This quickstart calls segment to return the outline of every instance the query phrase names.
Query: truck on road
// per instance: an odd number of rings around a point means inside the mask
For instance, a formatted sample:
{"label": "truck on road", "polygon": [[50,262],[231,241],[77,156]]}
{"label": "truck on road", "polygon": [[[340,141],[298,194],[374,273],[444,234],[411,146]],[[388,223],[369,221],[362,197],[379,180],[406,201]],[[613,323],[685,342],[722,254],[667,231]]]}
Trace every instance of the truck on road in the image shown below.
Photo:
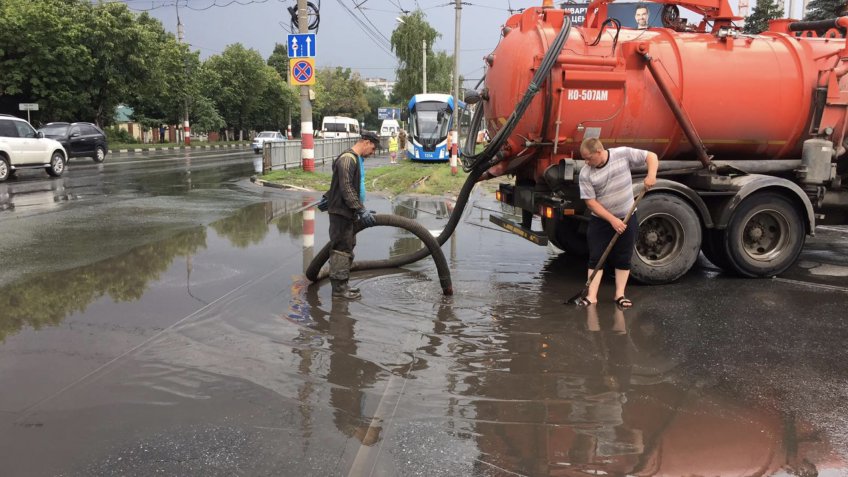
{"label": "truck on road", "polygon": [[[762,34],[744,34],[726,0],[662,0],[662,26],[639,30],[621,26],[621,21],[607,16],[607,0],[590,3],[583,25],[571,25],[567,11],[549,5],[529,8],[507,19],[498,46],[485,58],[487,69],[484,86],[477,94],[482,126],[494,140],[501,129],[511,131],[482,179],[511,175],[515,181],[501,185],[496,198],[521,210],[521,222],[493,216],[491,221],[540,245],[550,242],[569,253],[586,253],[585,227],[589,212],[579,196],[580,144],[586,138],[598,136],[607,147],[627,146],[654,151],[660,158],[659,179],[637,208],[640,227],[631,274],[642,282],[656,284],[674,281],[691,269],[701,250],[711,262],[731,273],[749,277],[769,277],[782,273],[796,261],[808,235],[814,234],[817,224],[848,224],[848,159],[845,134],[848,115],[848,48],[839,30],[848,26],[848,17],[816,22],[777,20]],[[548,73],[539,85],[530,82],[561,35],[565,38]],[[525,113],[508,129],[518,102],[532,96]],[[683,7],[704,17],[700,23],[690,24],[678,14]],[[633,194],[638,193],[642,183],[636,175]]]}

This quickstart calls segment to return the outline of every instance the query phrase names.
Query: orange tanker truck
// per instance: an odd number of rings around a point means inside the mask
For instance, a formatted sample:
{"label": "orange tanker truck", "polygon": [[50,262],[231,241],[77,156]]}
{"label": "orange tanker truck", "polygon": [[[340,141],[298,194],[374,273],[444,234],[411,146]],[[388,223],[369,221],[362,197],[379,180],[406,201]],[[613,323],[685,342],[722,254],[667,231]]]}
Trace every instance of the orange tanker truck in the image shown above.
{"label": "orange tanker truck", "polygon": [[[773,21],[768,31],[756,35],[742,33],[726,0],[661,2],[663,27],[640,30],[622,27],[620,21],[607,15],[607,0],[590,3],[583,25],[571,25],[568,11],[548,6],[530,8],[506,20],[498,47],[485,58],[488,68],[483,89],[467,92],[468,103],[477,102],[472,128],[487,129],[496,149],[481,159],[467,143],[463,160],[466,170],[485,170],[480,179],[511,175],[515,182],[501,185],[496,198],[523,211],[521,223],[493,216],[491,221],[541,245],[550,242],[568,252],[585,253],[585,226],[589,213],[579,196],[580,144],[586,138],[599,137],[607,147],[628,146],[653,151],[660,156],[660,178],[638,206],[640,229],[631,274],[645,283],[667,283],[680,277],[692,267],[700,251],[723,270],[749,277],[767,277],[782,273],[796,261],[807,235],[814,234],[816,225],[846,223],[848,164],[845,142],[848,95],[848,47],[840,32],[848,25],[848,17],[818,22]],[[679,16],[679,6],[704,16],[700,24],[690,24]],[[541,230],[533,230],[534,216],[541,217]],[[634,194],[640,190],[641,180],[635,179]]]}

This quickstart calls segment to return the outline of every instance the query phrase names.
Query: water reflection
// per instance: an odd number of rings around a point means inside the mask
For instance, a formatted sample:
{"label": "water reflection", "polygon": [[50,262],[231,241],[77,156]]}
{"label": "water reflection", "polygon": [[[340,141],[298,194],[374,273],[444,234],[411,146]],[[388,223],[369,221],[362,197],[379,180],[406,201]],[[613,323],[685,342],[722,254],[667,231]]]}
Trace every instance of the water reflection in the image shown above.
{"label": "water reflection", "polygon": [[[810,426],[775,409],[772,402],[759,402],[741,398],[721,387],[692,382],[675,359],[654,346],[666,339],[655,335],[667,332],[657,320],[607,304],[586,307],[584,319],[567,321],[559,328],[540,330],[532,316],[492,330],[503,346],[478,359],[460,358],[468,363],[466,396],[472,399],[475,416],[474,434],[485,462],[524,475],[595,474],[600,472],[616,475],[771,475],[779,471],[792,475],[808,475],[809,469],[833,464],[831,451],[823,438],[797,432]],[[631,337],[631,329],[644,336]],[[481,465],[478,470],[482,473],[488,468]]]}
{"label": "water reflection", "polygon": [[18,184],[0,184],[0,211],[14,209],[54,209],[60,202],[71,200],[73,197],[64,178],[56,178],[52,180]]}
{"label": "water reflection", "polygon": [[92,264],[72,269],[32,275],[23,280],[0,288],[0,342],[25,326],[38,329],[44,326],[58,325],[67,315],[76,312],[84,312],[90,303],[106,295],[116,302],[137,300],[141,298],[150,282],[156,280],[168,269],[175,258],[179,256],[189,257],[206,246],[206,227],[197,227],[179,233],[168,239],[135,248],[124,254]]}
{"label": "water reflection", "polygon": [[[437,227],[427,226],[434,232],[440,231],[445,225],[453,210],[453,202],[444,198],[428,196],[401,196],[392,202],[392,213],[400,216],[427,224],[437,224]],[[398,256],[414,252],[423,247],[422,242],[412,234],[400,228],[395,228],[395,239],[390,249],[390,256]]]}

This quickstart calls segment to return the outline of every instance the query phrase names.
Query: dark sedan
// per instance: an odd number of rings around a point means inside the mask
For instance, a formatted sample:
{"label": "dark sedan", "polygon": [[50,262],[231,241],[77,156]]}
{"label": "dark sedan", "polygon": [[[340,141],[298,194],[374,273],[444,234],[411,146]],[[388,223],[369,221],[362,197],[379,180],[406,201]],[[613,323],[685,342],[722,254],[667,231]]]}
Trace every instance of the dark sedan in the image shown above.
{"label": "dark sedan", "polygon": [[94,124],[85,122],[68,123],[64,122],[52,122],[40,129],[44,136],[60,142],[65,148],[68,154],[68,158],[79,157],[90,157],[97,163],[103,162],[109,149],[105,133]]}

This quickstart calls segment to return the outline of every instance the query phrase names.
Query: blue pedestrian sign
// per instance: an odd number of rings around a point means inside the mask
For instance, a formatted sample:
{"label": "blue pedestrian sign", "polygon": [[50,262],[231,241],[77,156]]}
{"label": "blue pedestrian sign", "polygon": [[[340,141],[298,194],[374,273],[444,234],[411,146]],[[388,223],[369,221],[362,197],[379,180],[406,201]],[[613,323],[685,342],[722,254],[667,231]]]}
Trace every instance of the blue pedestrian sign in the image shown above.
{"label": "blue pedestrian sign", "polygon": [[289,58],[314,58],[316,55],[316,34],[290,34],[287,41]]}

